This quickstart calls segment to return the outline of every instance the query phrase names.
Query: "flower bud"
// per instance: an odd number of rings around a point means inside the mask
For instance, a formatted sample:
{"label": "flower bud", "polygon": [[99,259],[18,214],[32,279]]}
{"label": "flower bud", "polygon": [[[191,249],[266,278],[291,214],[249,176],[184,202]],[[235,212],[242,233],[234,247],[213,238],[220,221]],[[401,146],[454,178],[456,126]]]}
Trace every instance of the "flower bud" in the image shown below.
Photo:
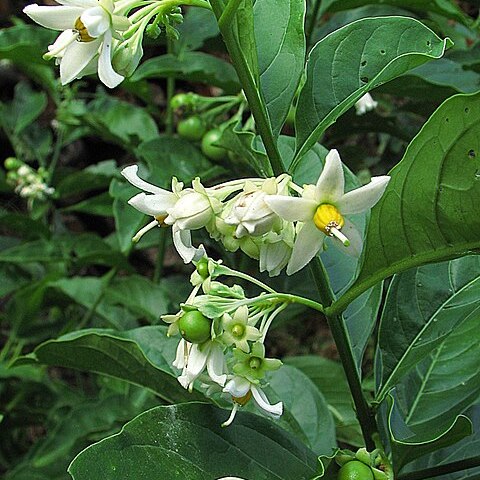
{"label": "flower bud", "polygon": [[207,196],[194,190],[180,197],[173,208],[169,210],[169,216],[166,218],[165,223],[170,224],[176,223],[181,230],[195,230],[204,227],[212,219],[213,211],[211,204]]}
{"label": "flower bud", "polygon": [[279,218],[267,205],[264,200],[267,193],[263,191],[256,191],[241,194],[235,202],[229,215],[225,220],[227,224],[236,226],[235,234],[237,238],[241,238],[247,235],[256,236],[260,236],[272,230],[278,222]]}
{"label": "flower bud", "polygon": [[134,72],[138,66],[143,56],[142,37],[140,36],[138,40],[135,36],[127,42],[123,42],[116,48],[112,62],[115,71],[126,77],[130,77]]}

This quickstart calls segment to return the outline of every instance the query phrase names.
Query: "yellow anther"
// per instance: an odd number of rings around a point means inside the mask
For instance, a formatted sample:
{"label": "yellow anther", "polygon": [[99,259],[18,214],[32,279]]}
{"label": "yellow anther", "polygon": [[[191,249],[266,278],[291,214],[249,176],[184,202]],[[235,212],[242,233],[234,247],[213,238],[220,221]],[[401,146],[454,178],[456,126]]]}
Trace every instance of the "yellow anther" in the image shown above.
{"label": "yellow anther", "polygon": [[250,389],[244,396],[240,397],[236,397],[232,396],[232,400],[236,403],[241,406],[243,406],[248,403],[248,402],[251,398],[252,394]]}
{"label": "yellow anther", "polygon": [[91,37],[88,31],[83,22],[82,22],[80,17],[76,20],[75,25],[75,29],[78,33],[78,41],[88,43],[86,42],[91,42],[95,40],[95,38]]}
{"label": "yellow anther", "polygon": [[332,236],[332,232],[331,231],[332,227],[338,229],[338,230],[342,228],[344,224],[344,220],[342,216],[336,207],[330,204],[321,204],[316,210],[314,215],[313,220],[317,228],[322,231],[327,235]]}
{"label": "yellow anther", "polygon": [[159,215],[154,217],[156,221],[157,221],[159,226],[163,227],[167,227],[170,226],[165,223],[165,219],[166,219],[168,215]]}

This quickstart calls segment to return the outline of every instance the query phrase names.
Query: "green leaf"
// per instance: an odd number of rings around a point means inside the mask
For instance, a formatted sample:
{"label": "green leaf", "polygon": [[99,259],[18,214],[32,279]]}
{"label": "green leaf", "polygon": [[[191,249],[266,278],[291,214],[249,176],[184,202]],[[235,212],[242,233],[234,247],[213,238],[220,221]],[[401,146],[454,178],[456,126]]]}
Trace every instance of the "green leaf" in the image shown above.
{"label": "green leaf", "polygon": [[20,134],[26,127],[30,125],[40,116],[47,106],[47,95],[43,92],[35,92],[24,82],[20,82],[15,87],[14,97],[12,102],[6,106],[0,102],[0,113],[2,122],[7,129],[12,131],[16,135]]}
{"label": "green leaf", "polygon": [[314,384],[323,395],[329,406],[335,422],[337,439],[342,442],[359,447],[364,445],[364,441],[361,433],[360,427],[353,408],[353,402],[343,368],[340,363],[317,356],[301,356],[297,357],[288,357],[283,360],[286,365],[291,365],[302,371]]}
{"label": "green leaf", "polygon": [[[297,150],[296,159],[300,158],[319,138],[323,132],[368,91],[399,76],[407,71],[432,59],[440,58],[451,43],[449,39],[441,40],[434,32],[415,19],[404,17],[382,17],[363,19],[352,23],[332,33],[320,41],[311,51],[307,61],[306,81],[300,93],[296,114]],[[298,159],[290,168],[295,169]]]}
{"label": "green leaf", "polygon": [[144,79],[161,78],[167,78],[171,77],[192,82],[197,82],[220,87],[228,93],[237,93],[240,89],[240,85],[235,70],[232,65],[221,59],[214,56],[201,52],[192,52],[186,51],[178,56],[171,54],[167,54],[147,60],[141,64],[130,79],[131,82],[136,82]]}
{"label": "green leaf", "polygon": [[55,340],[49,340],[36,347],[33,353],[16,361],[20,364],[33,361],[38,363],[98,373],[114,377],[148,388],[170,403],[191,400],[204,399],[203,395],[195,392],[190,393],[181,387],[176,378],[177,374],[171,366],[179,339],[167,338],[166,333],[167,328],[163,326],[149,326],[122,332],[105,329],[88,329],[70,333]]}
{"label": "green leaf", "polygon": [[480,247],[480,220],[477,214],[477,205],[480,198],[480,143],[476,132],[480,119],[480,94],[472,95],[458,95],[446,101],[430,118],[409,146],[402,161],[390,172],[391,180],[382,199],[373,208],[364,248],[363,261],[357,280],[337,303],[333,309],[340,311],[359,294],[382,279],[401,271],[430,262],[436,262],[468,254]]}
{"label": "green leaf", "polygon": [[177,29],[180,33],[180,37],[178,41],[174,42],[173,46],[178,56],[185,50],[196,50],[204,44],[206,40],[213,38],[219,35],[218,25],[215,17],[212,11],[210,10],[199,8],[194,8],[186,11],[183,23],[178,26]]}
{"label": "green leaf", "polygon": [[[328,408],[327,402],[321,392],[316,386],[301,370],[285,364],[280,370],[270,375],[268,390],[273,391],[284,406],[284,411],[280,420],[284,427],[294,433],[300,429],[299,438],[317,454],[329,454],[336,446],[335,427],[333,418]],[[270,397],[267,390],[270,401],[274,401]],[[302,394],[298,395],[301,390]]]}
{"label": "green leaf", "polygon": [[63,208],[62,211],[68,212],[70,211],[84,213],[93,215],[109,217],[113,216],[112,202],[112,198],[108,192],[105,192],[100,194],[84,200],[68,207]]}
{"label": "green leaf", "polygon": [[320,10],[320,15],[329,12],[336,12],[355,8],[370,4],[375,5],[389,5],[403,8],[419,12],[427,12],[436,13],[460,22],[468,26],[473,22],[454,1],[450,0],[325,0],[322,4]]}
{"label": "green leaf", "polygon": [[445,428],[480,396],[480,377],[478,373],[478,338],[476,332],[480,318],[480,257],[470,256],[448,262],[424,266],[396,276],[391,283],[382,316],[379,332],[377,363],[377,377],[381,383],[378,389],[377,401],[381,401],[394,386],[401,400],[399,404],[405,415],[405,422],[419,427],[425,424],[438,428]]}
{"label": "green leaf", "polygon": [[390,394],[387,398],[388,402],[388,424],[393,460],[393,465],[396,472],[404,465],[422,456],[451,445],[472,434],[472,425],[469,419],[462,415],[458,416],[447,428],[443,429],[433,424],[427,426],[423,425],[407,425],[400,413],[396,408],[396,402]]}
{"label": "green leaf", "polygon": [[[402,470],[402,473],[417,472],[427,468],[438,467],[453,462],[467,461],[472,458],[475,458],[480,450],[480,405],[476,404],[464,414],[472,421],[474,433],[471,435],[448,447],[440,449],[409,464]],[[469,469],[461,470],[462,465],[458,465],[458,471],[450,474],[442,475],[442,480],[474,480],[480,477],[480,467],[471,468],[471,463]]]}
{"label": "green leaf", "polygon": [[74,480],[101,478],[105,480],[118,479],[118,471],[125,478],[151,480],[174,478],[193,480],[215,479],[232,475],[255,480],[308,480],[314,475],[317,463],[316,455],[286,432],[278,428],[271,422],[250,414],[241,412],[237,414],[234,424],[227,428],[220,428],[228,412],[204,404],[191,403],[166,407],[161,406],[145,412],[126,424],[119,434],[109,437],[81,452],[70,465],[69,471]]}
{"label": "green leaf", "polygon": [[255,31],[260,79],[260,85],[274,135],[278,135],[285,121],[299,84],[305,61],[306,45],[303,27],[305,14],[305,0],[265,0],[255,3],[254,9]]}

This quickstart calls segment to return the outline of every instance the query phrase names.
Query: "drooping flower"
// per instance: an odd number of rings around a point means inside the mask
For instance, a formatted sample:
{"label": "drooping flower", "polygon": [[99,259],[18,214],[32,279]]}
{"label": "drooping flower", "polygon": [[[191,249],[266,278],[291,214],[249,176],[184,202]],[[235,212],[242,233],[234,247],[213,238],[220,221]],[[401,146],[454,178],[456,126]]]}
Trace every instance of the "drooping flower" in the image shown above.
{"label": "drooping flower", "polygon": [[238,375],[247,379],[250,383],[257,384],[263,379],[267,371],[273,371],[279,369],[282,363],[279,359],[265,358],[265,348],[264,344],[260,342],[257,342],[253,345],[250,353],[246,353],[238,348],[234,349],[234,355],[237,361],[237,362],[233,367],[233,372]]}
{"label": "drooping flower", "polygon": [[378,104],[372,97],[369,93],[367,93],[359,99],[355,104],[356,114],[358,115],[362,115],[376,108]]}
{"label": "drooping flower", "polygon": [[389,176],[372,177],[371,183],[344,194],[344,177],[341,159],[336,150],[331,150],[326,158],[324,167],[316,185],[306,185],[303,190],[302,197],[292,197],[277,195],[266,196],[265,201],[279,216],[288,221],[301,223],[297,224],[298,231],[291,257],[287,266],[287,274],[291,275],[301,269],[319,252],[323,249],[323,242],[327,236],[336,238],[346,247],[346,251],[355,256],[359,256],[362,249],[363,240],[356,228],[344,215],[360,213],[369,209],[377,203],[383,194],[390,179]]}
{"label": "drooping flower", "polygon": [[134,165],[124,168],[121,173],[130,183],[148,193],[140,193],[131,198],[128,203],[141,212],[154,217],[153,221],[143,228],[134,236],[133,240],[137,241],[148,231],[157,226],[172,226],[172,233],[174,245],[185,263],[189,263],[193,260],[198,261],[205,255],[205,250],[202,244],[197,248],[192,245],[191,230],[202,228],[211,220],[220,202],[208,195],[198,178],[193,181],[193,188],[183,189],[183,184],[178,182],[176,178],[172,178],[172,192],[146,182],[137,175],[138,166]]}
{"label": "drooping flower", "polygon": [[181,339],[177,347],[176,357],[173,366],[182,370],[182,373],[177,379],[184,388],[191,390],[194,382],[203,372],[206,368],[210,380],[224,387],[227,377],[225,373],[226,369],[225,360],[222,346],[217,342],[213,340],[207,341],[201,344],[193,344]]}
{"label": "drooping flower", "polygon": [[58,0],[59,6],[40,6],[36,4],[28,5],[23,11],[33,20],[44,27],[62,32],[54,43],[48,47],[48,53],[43,56],[47,59],[56,58],[60,66],[60,77],[63,85],[83,76],[98,71],[99,78],[108,88],[114,88],[123,81],[124,77],[115,72],[112,66],[112,46],[113,38],[129,27],[130,23],[127,17],[114,14],[115,4],[113,0]]}
{"label": "drooping flower", "polygon": [[246,405],[252,397],[258,407],[272,417],[277,418],[281,416],[283,412],[283,403],[279,402],[272,405],[259,385],[250,381],[242,376],[236,375],[227,382],[223,390],[225,392],[231,395],[233,402],[233,408],[229,417],[222,425],[224,427],[230,426],[234,419],[239,407]]}

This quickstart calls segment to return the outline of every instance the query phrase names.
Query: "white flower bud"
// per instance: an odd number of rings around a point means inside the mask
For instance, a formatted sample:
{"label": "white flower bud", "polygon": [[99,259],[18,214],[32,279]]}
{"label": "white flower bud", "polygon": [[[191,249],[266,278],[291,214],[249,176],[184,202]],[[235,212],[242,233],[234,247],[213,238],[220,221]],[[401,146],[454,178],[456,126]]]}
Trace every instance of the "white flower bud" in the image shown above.
{"label": "white flower bud", "polygon": [[213,214],[212,206],[207,195],[194,191],[190,191],[182,196],[168,212],[169,214],[165,221],[166,224],[171,224],[175,223],[182,230],[195,230],[206,226],[212,218]]}
{"label": "white flower bud", "polygon": [[355,104],[356,114],[358,115],[362,115],[376,108],[378,104],[372,97],[369,93],[367,93],[358,100]]}
{"label": "white flower bud", "polygon": [[236,226],[235,234],[237,238],[241,238],[247,235],[256,236],[260,236],[272,230],[275,226],[279,219],[278,215],[266,204],[264,200],[267,193],[263,191],[247,192],[239,195],[233,206],[229,216],[225,220],[226,224]]}

